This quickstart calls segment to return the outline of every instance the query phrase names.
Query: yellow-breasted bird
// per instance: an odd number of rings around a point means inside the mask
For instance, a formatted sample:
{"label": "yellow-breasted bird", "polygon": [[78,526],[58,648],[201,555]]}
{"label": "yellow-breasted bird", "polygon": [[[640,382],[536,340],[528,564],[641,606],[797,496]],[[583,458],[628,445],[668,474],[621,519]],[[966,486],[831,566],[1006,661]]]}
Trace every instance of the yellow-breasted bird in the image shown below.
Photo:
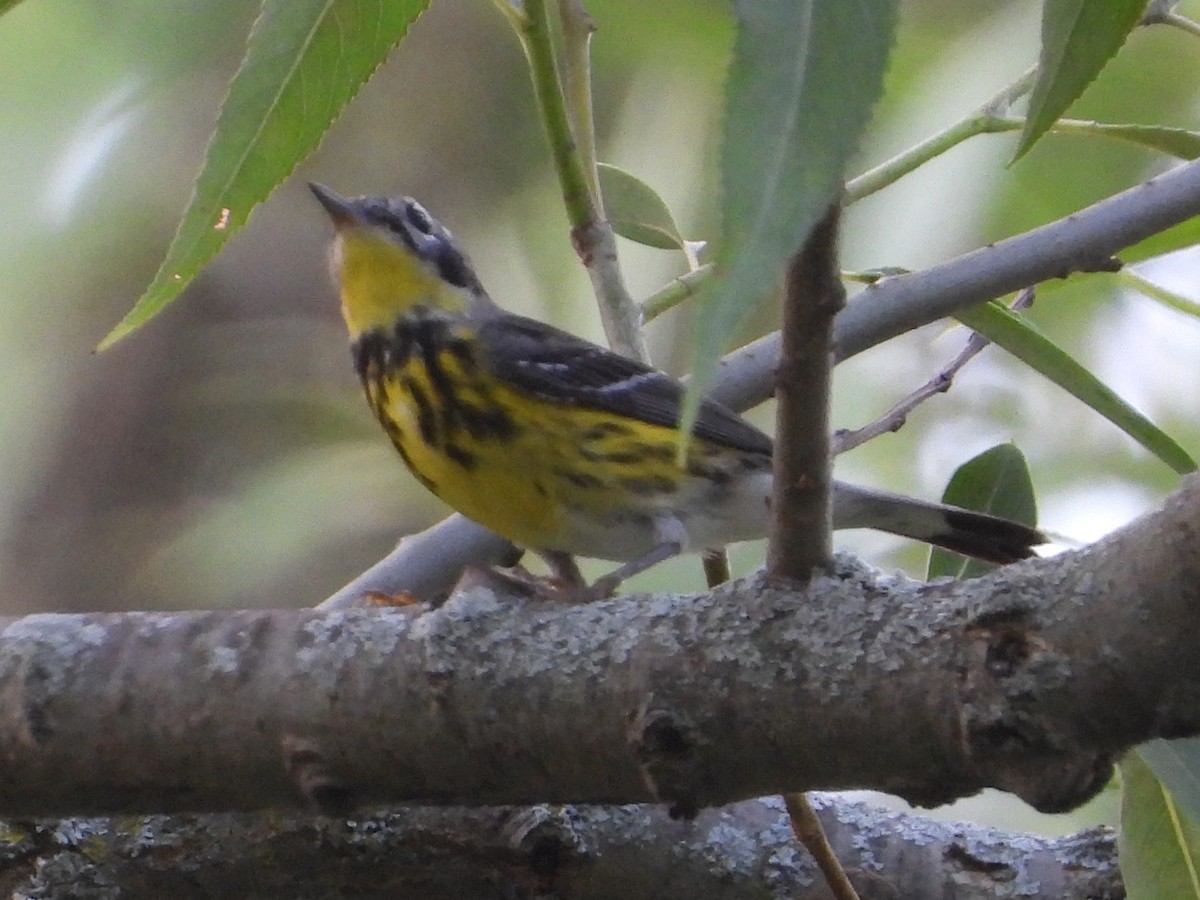
{"label": "yellow-breasted bird", "polygon": [[[520,546],[540,553],[562,579],[580,584],[574,554],[624,563],[592,587],[596,596],[611,592],[621,581],[671,556],[766,536],[772,482],[770,438],[732,411],[710,400],[700,406],[685,468],[676,464],[677,424],[684,387],[666,374],[536,320],[505,312],[492,300],[448,230],[412,198],[345,198],[316,183],[311,188],[337,229],[330,255],[356,367],[372,410],[413,474],[448,505]],[[835,528],[869,527],[899,534],[1000,564],[1026,557],[1047,538],[1033,528],[1001,518],[836,481],[832,503]]]}

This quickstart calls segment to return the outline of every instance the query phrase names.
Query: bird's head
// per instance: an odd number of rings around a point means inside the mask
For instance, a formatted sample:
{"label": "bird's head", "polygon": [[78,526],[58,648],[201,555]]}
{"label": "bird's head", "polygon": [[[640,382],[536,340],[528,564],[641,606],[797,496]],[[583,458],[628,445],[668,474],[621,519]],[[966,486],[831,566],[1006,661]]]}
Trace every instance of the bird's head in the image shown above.
{"label": "bird's head", "polygon": [[309,186],[332,219],[336,232],[330,253],[331,272],[340,289],[342,312],[352,339],[375,328],[390,328],[397,318],[418,305],[455,314],[487,300],[472,267],[448,230],[412,198],[363,197],[349,200],[322,185],[313,183]]}

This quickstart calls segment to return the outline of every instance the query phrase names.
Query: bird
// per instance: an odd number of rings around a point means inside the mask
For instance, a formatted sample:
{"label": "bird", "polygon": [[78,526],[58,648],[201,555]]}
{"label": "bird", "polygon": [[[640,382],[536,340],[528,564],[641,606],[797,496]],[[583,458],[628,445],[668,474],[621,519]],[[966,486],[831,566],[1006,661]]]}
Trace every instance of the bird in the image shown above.
{"label": "bird", "polygon": [[[373,414],[416,480],[454,509],[519,546],[543,557],[560,584],[586,599],[611,595],[626,580],[667,558],[767,536],[772,485],[772,438],[733,411],[707,398],[699,404],[685,463],[677,461],[680,413],[685,387],[670,375],[540,321],[504,310],[485,290],[471,262],[447,228],[411,197],[364,196],[349,199],[320,184],[309,185],[334,225],[328,260],[350,341],[354,366]],[[1028,557],[1047,538],[1035,528],[1003,518],[835,480],[831,499],[833,528],[874,528],[1001,565]],[[621,565],[586,587],[573,558],[597,558]]]}

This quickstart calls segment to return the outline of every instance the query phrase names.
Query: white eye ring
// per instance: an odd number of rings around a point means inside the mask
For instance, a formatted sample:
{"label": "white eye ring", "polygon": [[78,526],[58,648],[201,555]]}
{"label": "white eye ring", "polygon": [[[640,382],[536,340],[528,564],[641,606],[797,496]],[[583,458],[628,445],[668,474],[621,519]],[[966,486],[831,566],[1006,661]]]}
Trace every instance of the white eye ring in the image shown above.
{"label": "white eye ring", "polygon": [[421,204],[415,201],[410,200],[408,204],[407,217],[409,221],[417,230],[426,235],[432,235],[433,229],[433,222],[431,217]]}

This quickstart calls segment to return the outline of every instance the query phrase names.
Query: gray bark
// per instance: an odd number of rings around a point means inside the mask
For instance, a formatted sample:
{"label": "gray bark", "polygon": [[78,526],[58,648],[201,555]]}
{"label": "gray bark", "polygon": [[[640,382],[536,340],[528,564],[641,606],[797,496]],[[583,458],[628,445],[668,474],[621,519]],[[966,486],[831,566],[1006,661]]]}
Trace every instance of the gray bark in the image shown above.
{"label": "gray bark", "polygon": [[[693,821],[670,819],[660,806],[447,809],[407,808],[350,820],[295,814],[230,814],[3,824],[7,840],[0,870],[0,891],[6,896],[160,900],[164,897],[415,898],[428,899],[555,897],[564,900],[622,897],[819,900],[829,895],[812,861],[797,847],[778,799],[746,802],[703,812]],[[864,900],[992,900],[1005,897],[1052,900],[1116,900],[1123,897],[1112,832],[1101,829],[1056,839],[1010,834],[971,825],[932,822],[919,817],[878,811],[828,795],[813,795],[824,828]]]}
{"label": "gray bark", "polygon": [[926,584],[878,574],[843,556],[835,573],[795,592],[750,578],[695,596],[630,596],[579,607],[503,594],[511,585],[479,572],[438,609],[41,615],[8,621],[0,634],[0,815],[262,809],[314,801],[330,811],[377,804],[665,803],[678,813],[784,791],[874,787],[929,806],[997,786],[1046,811],[1072,808],[1100,789],[1116,756],[1139,741],[1200,732],[1200,528],[1200,480],[1189,478],[1159,511],[1084,549],[1008,567],[975,581]]}

